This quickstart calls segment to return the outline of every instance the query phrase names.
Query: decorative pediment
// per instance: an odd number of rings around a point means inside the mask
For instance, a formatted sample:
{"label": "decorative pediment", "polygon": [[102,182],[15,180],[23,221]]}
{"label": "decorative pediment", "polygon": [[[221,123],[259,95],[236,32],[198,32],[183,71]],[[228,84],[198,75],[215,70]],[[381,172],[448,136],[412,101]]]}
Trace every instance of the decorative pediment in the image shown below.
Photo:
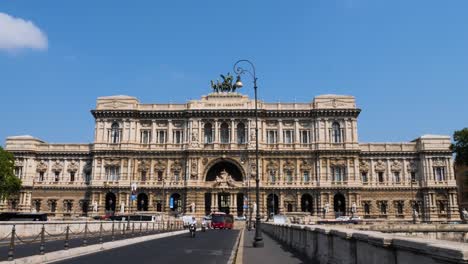
{"label": "decorative pediment", "polygon": [[266,123],[267,126],[272,127],[277,126],[277,123],[279,122],[271,120],[267,120]]}
{"label": "decorative pediment", "polygon": [[362,160],[359,163],[359,168],[360,172],[368,172],[370,168],[369,163],[369,162]]}
{"label": "decorative pediment", "polygon": [[44,172],[47,171],[48,167],[47,163],[43,161],[39,161],[41,162],[38,162],[36,167],[36,171],[40,172]]}
{"label": "decorative pediment", "polygon": [[116,159],[111,159],[113,160],[106,160],[104,161],[104,165],[105,167],[114,166],[120,166],[120,160]]}
{"label": "decorative pediment", "polygon": [[307,160],[303,160],[301,166],[301,170],[306,171],[311,170],[312,168],[311,162]]}
{"label": "decorative pediment", "polygon": [[266,167],[268,171],[275,170],[275,171],[278,170],[278,165],[276,161],[270,160],[267,165]]}
{"label": "decorative pediment", "polygon": [[78,171],[79,167],[78,163],[76,161],[72,161],[68,164],[67,169],[67,171],[71,172],[75,172]]}
{"label": "decorative pediment", "polygon": [[294,121],[290,120],[287,120],[283,121],[283,126],[288,127],[290,127],[294,125]]}
{"label": "decorative pediment", "polygon": [[164,171],[166,168],[166,162],[161,160],[158,160],[154,166],[154,170],[157,171]]}
{"label": "decorative pediment", "polygon": [[152,124],[151,121],[143,121],[139,124],[141,124],[141,127],[146,128],[150,128]]}
{"label": "decorative pediment", "polygon": [[51,171],[57,172],[61,172],[63,169],[63,164],[59,161],[55,161],[51,168],[53,170]]}
{"label": "decorative pediment", "polygon": [[433,166],[436,167],[445,167],[445,164],[443,160],[439,159],[435,159],[434,161],[433,159]]}
{"label": "decorative pediment", "polygon": [[168,123],[167,121],[157,121],[157,123],[156,123],[158,127],[166,127]]}
{"label": "decorative pediment", "polygon": [[330,161],[330,166],[334,166],[345,167],[346,165],[346,160],[342,159],[337,159],[339,160],[333,159],[331,160]]}
{"label": "decorative pediment", "polygon": [[407,165],[407,171],[410,172],[416,172],[418,168],[417,167],[417,163],[414,161],[410,161]]}
{"label": "decorative pediment", "polygon": [[172,123],[174,127],[178,128],[182,127],[183,123],[182,121],[173,121]]}
{"label": "decorative pediment", "polygon": [[138,171],[149,171],[150,169],[150,162],[146,160],[141,160],[139,161],[138,162]]}
{"label": "decorative pediment", "polygon": [[295,169],[295,165],[290,161],[288,160],[283,166],[283,170],[286,171],[293,171]]}
{"label": "decorative pediment", "polygon": [[380,172],[384,172],[386,169],[386,165],[383,161],[379,160],[379,162],[378,160],[374,167],[375,171]]}
{"label": "decorative pediment", "polygon": [[177,160],[173,162],[171,166],[171,171],[181,171],[183,167],[181,162],[178,160]]}
{"label": "decorative pediment", "polygon": [[401,171],[403,166],[402,166],[401,162],[400,162],[396,160],[391,164],[391,171],[398,172],[400,172]]}

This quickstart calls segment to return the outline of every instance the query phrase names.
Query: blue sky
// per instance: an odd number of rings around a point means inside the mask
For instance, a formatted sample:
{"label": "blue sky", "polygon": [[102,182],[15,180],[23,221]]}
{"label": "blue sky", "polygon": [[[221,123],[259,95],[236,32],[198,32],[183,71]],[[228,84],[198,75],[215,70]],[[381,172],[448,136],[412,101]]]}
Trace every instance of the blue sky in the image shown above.
{"label": "blue sky", "polygon": [[[288,1],[103,1],[0,0],[0,13],[32,23],[44,36],[46,42],[25,44],[17,48],[2,48],[1,30],[16,30],[0,22],[0,138],[3,143],[7,136],[29,134],[50,142],[92,142],[94,121],[90,113],[98,96],[121,94],[136,96],[144,103],[184,102],[210,92],[209,82],[221,73],[232,72],[232,65],[237,59],[248,58],[256,64],[259,81],[259,96],[261,100],[277,102],[309,102],[315,95],[332,93],[354,95],[362,111],[359,120],[359,136],[361,142],[387,142],[411,140],[423,134],[449,134],[468,125],[467,103],[468,95],[468,1],[461,0],[441,1],[328,0]],[[252,96],[252,89],[246,79],[243,92]]]}

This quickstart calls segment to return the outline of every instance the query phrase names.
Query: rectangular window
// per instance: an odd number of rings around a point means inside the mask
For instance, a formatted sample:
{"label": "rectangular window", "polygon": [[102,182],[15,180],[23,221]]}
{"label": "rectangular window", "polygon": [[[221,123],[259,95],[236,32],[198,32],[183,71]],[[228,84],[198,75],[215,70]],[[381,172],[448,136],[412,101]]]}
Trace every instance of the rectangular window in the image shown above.
{"label": "rectangular window", "polygon": [[342,167],[336,166],[338,167],[332,167],[332,177],[335,182],[342,182],[346,179],[344,179],[345,169],[346,168]]}
{"label": "rectangular window", "polygon": [[276,144],[277,142],[277,131],[275,130],[267,130],[267,144]]}
{"label": "rectangular window", "polygon": [[412,182],[416,182],[416,172],[411,172],[411,180]]}
{"label": "rectangular window", "polygon": [[89,183],[91,180],[91,175],[88,171],[87,173],[86,171],[85,178],[86,183]]}
{"label": "rectangular window", "polygon": [[140,143],[144,144],[148,144],[151,143],[151,131],[149,130],[142,130],[140,133]]}
{"label": "rectangular window", "polygon": [[144,182],[147,180],[147,172],[146,171],[142,171],[140,172],[141,176],[140,174],[141,177],[141,181]]}
{"label": "rectangular window", "polygon": [[73,182],[75,181],[75,173],[76,172],[72,171],[70,173],[70,181]]}
{"label": "rectangular window", "polygon": [[163,179],[163,172],[162,171],[158,171],[157,173],[158,177],[157,175],[158,179],[157,177],[158,181],[162,181]]}
{"label": "rectangular window", "polygon": [[393,175],[395,183],[400,183],[400,179],[401,181],[400,176],[400,172],[393,172]]}
{"label": "rectangular window", "polygon": [[301,130],[300,133],[300,140],[301,144],[309,144],[310,142],[310,131],[308,130]]}
{"label": "rectangular window", "polygon": [[276,179],[276,171],[272,170],[271,169],[269,173],[270,177],[270,182],[274,183]]}
{"label": "rectangular window", "polygon": [[118,181],[120,177],[120,167],[118,166],[108,166],[110,167],[106,167],[105,172],[106,176],[106,180],[109,181]]}
{"label": "rectangular window", "polygon": [[158,130],[157,135],[157,143],[161,144],[165,144],[166,142],[166,130]]}
{"label": "rectangular window", "polygon": [[384,183],[384,172],[378,172],[378,182],[380,183]]}
{"label": "rectangular window", "polygon": [[183,142],[183,131],[181,130],[174,130],[173,133],[173,142],[176,144],[182,144]]}
{"label": "rectangular window", "polygon": [[293,130],[283,130],[283,142],[286,144],[292,144],[294,140],[294,135]]}
{"label": "rectangular window", "polygon": [[55,182],[58,182],[60,178],[60,172],[59,171],[55,171],[55,177],[54,178]]}
{"label": "rectangular window", "polygon": [[438,181],[445,181],[445,168],[443,167],[436,167],[434,168],[435,180]]}
{"label": "rectangular window", "polygon": [[23,169],[20,165],[19,167],[15,167],[15,171],[14,172],[16,177],[21,178],[22,178],[22,169]]}
{"label": "rectangular window", "polygon": [[177,182],[180,180],[180,172],[178,171],[174,171],[174,181]]}
{"label": "rectangular window", "polygon": [[286,173],[286,179],[288,183],[292,183],[293,179],[292,172],[291,170],[287,170]]}
{"label": "rectangular window", "polygon": [[368,181],[368,177],[367,172],[361,172],[361,178],[363,183],[367,183]]}
{"label": "rectangular window", "polygon": [[41,171],[40,173],[39,171],[39,181],[42,182],[43,182],[45,177],[44,176],[45,173]]}
{"label": "rectangular window", "polygon": [[309,171],[304,171],[303,174],[303,178],[304,182],[309,182],[310,180],[310,178]]}

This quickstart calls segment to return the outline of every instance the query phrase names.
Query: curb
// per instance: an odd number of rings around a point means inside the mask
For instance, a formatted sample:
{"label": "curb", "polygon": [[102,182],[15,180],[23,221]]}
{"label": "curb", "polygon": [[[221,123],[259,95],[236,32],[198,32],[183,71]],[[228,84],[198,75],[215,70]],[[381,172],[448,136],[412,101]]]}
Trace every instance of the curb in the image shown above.
{"label": "curb", "polygon": [[242,235],[244,232],[244,228],[243,228],[241,229],[240,229],[238,237],[237,236],[236,242],[231,253],[231,255],[227,263],[228,264],[232,264],[237,263],[236,258],[238,250],[240,243],[241,237],[243,237]]}
{"label": "curb", "polygon": [[243,262],[243,256],[244,242],[245,230],[246,229],[242,230],[242,233],[240,238],[239,245],[236,256],[235,261],[236,264],[242,264]]}
{"label": "curb", "polygon": [[186,230],[182,230],[180,231],[176,231],[159,234],[127,239],[110,242],[108,242],[101,244],[96,244],[83,247],[72,248],[67,250],[63,250],[47,253],[43,255],[38,255],[16,259],[12,261],[4,261],[0,262],[2,264],[29,264],[52,263],[58,261],[64,260],[81,256],[92,254],[133,244],[144,242],[151,240],[158,239],[166,237],[178,235],[186,233]]}

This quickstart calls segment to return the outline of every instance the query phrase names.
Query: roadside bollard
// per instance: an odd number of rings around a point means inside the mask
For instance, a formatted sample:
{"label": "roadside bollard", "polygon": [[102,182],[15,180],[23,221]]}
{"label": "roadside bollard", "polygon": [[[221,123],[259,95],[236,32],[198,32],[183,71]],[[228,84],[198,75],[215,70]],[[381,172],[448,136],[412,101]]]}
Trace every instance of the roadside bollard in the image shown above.
{"label": "roadside bollard", "polygon": [[141,237],[142,233],[142,222],[140,222],[139,230],[139,234]]}
{"label": "roadside bollard", "polygon": [[41,233],[40,250],[40,255],[44,255],[45,249],[45,225],[43,224],[41,229]]}
{"label": "roadside bollard", "polygon": [[88,224],[86,221],[84,231],[83,246],[87,246],[87,224]]}
{"label": "roadside bollard", "polygon": [[153,222],[153,227],[152,230],[154,234],[155,228],[155,222]]}
{"label": "roadside bollard", "polygon": [[9,246],[8,255],[8,260],[11,261],[14,259],[14,255],[15,239],[15,234],[16,232],[15,225],[13,225],[11,233],[11,238]]}
{"label": "roadside bollard", "polygon": [[132,224],[132,231],[131,235],[134,236],[135,227],[135,223],[133,221]]}
{"label": "roadside bollard", "polygon": [[114,241],[115,237],[115,232],[114,234],[115,230],[115,226],[114,228],[115,224],[115,223],[113,220],[112,225],[112,229],[111,240]]}
{"label": "roadside bollard", "polygon": [[103,243],[103,239],[102,235],[103,227],[102,220],[100,223],[99,238],[99,243],[101,244]]}
{"label": "roadside bollard", "polygon": [[69,234],[70,228],[67,224],[66,231],[64,246],[64,249],[67,250],[69,249]]}

